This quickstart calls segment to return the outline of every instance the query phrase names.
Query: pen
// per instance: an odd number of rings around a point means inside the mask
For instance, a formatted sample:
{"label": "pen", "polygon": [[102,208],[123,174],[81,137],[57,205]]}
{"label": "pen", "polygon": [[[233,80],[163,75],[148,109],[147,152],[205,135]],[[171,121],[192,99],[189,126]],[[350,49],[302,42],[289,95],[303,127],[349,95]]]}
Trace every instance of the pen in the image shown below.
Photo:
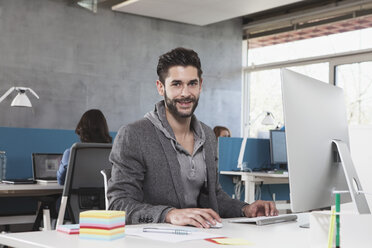
{"label": "pen", "polygon": [[143,232],[160,233],[172,234],[183,235],[187,235],[192,233],[186,230],[180,229],[162,228],[143,228]]}

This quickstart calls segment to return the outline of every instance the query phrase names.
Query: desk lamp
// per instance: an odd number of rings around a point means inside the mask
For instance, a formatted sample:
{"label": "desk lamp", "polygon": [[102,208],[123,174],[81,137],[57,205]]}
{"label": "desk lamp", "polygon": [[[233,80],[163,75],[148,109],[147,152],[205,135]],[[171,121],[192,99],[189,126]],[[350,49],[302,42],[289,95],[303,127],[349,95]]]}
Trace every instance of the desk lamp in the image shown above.
{"label": "desk lamp", "polygon": [[23,87],[12,87],[1,97],[0,98],[0,102],[1,102],[14,91],[17,91],[18,93],[11,103],[11,106],[20,107],[32,107],[32,105],[29,99],[26,94],[27,91],[30,91],[38,100],[39,98],[39,97],[31,88]]}
{"label": "desk lamp", "polygon": [[264,115],[266,115],[265,116],[261,122],[262,125],[274,125],[274,118],[273,114],[269,111],[265,111],[261,113],[257,116],[257,117],[248,123],[248,125],[245,125],[244,128],[243,139],[238,159],[238,163],[237,168],[241,170],[243,169],[242,165],[247,139],[249,135],[249,127],[253,124],[261,117]]}

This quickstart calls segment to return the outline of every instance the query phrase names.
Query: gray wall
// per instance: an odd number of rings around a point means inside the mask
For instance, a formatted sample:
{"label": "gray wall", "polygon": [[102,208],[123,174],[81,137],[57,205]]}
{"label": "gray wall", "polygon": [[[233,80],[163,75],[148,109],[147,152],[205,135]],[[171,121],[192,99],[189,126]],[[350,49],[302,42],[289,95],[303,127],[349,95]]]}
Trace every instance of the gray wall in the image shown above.
{"label": "gray wall", "polygon": [[157,58],[162,54],[178,46],[191,48],[198,52],[201,59],[204,72],[204,87],[196,114],[200,120],[211,126],[221,124],[230,127],[234,136],[240,136],[241,84],[241,52],[242,46],[241,19],[235,19],[203,27],[172,22],[115,12],[101,7],[96,14],[61,0],[0,0],[0,95],[12,86],[23,86],[30,87],[40,95],[40,101],[28,94],[34,108],[11,108],[10,104],[15,94],[0,103],[0,126],[57,129],[74,129],[83,112],[92,108],[100,108],[107,118],[110,130],[117,131],[120,126],[135,121],[153,108],[155,102],[161,99],[158,95],[155,87]]}

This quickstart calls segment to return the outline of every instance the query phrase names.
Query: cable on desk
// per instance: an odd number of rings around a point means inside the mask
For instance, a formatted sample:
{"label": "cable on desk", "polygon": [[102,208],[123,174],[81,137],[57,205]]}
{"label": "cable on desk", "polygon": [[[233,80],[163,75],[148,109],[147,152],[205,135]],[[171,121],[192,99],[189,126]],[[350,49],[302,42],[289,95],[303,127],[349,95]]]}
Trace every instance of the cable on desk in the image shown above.
{"label": "cable on desk", "polygon": [[240,181],[236,183],[234,187],[235,195],[237,200],[240,200],[241,194],[241,186],[242,182]]}
{"label": "cable on desk", "polygon": [[253,172],[251,168],[247,167],[248,168],[244,168],[243,172],[248,172],[252,173]]}
{"label": "cable on desk", "polygon": [[262,181],[259,187],[256,187],[255,194],[255,200],[261,200],[262,194],[261,196],[262,191],[262,187],[263,183]]}

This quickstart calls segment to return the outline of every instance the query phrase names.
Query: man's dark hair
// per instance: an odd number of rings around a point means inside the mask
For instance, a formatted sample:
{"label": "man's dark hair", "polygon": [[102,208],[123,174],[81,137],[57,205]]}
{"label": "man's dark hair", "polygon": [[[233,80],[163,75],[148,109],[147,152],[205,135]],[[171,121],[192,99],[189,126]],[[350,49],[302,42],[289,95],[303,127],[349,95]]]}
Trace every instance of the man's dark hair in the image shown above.
{"label": "man's dark hair", "polygon": [[167,77],[169,69],[170,68],[174,66],[192,66],[198,69],[198,77],[201,78],[202,72],[200,60],[197,53],[193,50],[180,47],[172,50],[160,56],[159,59],[157,67],[157,73],[159,77],[159,81],[161,81],[164,85],[165,81],[166,76]]}

